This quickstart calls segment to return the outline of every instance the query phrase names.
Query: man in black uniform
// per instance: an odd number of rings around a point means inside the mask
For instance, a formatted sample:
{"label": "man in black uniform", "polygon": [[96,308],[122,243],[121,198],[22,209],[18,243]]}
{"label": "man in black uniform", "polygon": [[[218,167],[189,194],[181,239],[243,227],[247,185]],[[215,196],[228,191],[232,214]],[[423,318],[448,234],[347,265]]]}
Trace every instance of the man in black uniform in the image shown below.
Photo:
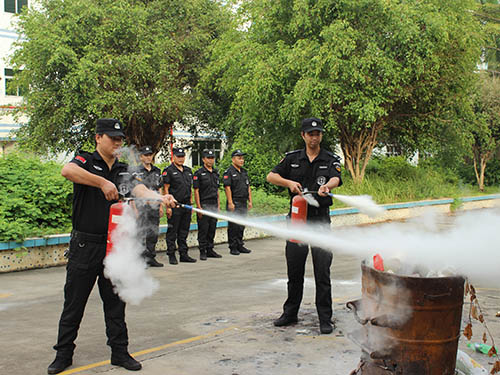
{"label": "man in black uniform", "polygon": [[[223,176],[223,181],[225,192],[227,199],[225,210],[244,215],[253,207],[251,189],[247,172],[243,167],[245,153],[238,149],[232,152],[232,164],[225,172]],[[228,238],[230,254],[235,255],[242,253],[249,253],[252,251],[244,247],[243,236],[245,227],[231,222],[228,222]]]}
{"label": "man in black uniform", "polygon": [[[205,149],[202,153],[203,166],[194,173],[193,180],[193,186],[195,201],[198,208],[211,211],[219,211],[220,208],[219,193],[218,189],[219,185],[219,178],[218,171],[214,169],[215,157],[214,151]],[[221,258],[222,256],[214,251],[214,240],[216,229],[217,219],[197,212],[198,234],[198,240],[200,252],[200,260],[205,260],[209,257],[216,258]]]}
{"label": "man in black uniform", "polygon": [[[319,204],[319,207],[308,206],[307,223],[317,223],[325,226],[325,230],[329,230],[330,222],[329,207],[333,202],[328,194],[330,190],[341,185],[340,160],[338,156],[320,147],[323,131],[322,120],[315,118],[309,118],[302,121],[302,137],[305,143],[305,149],[288,152],[285,157],[267,176],[267,181],[275,185],[287,187],[292,198],[306,188],[310,191],[318,191],[315,197]],[[286,241],[286,254],[288,281],[288,297],[283,307],[283,313],[280,318],[274,321],[274,326],[286,326],[297,322],[299,309],[303,294],[303,289],[305,266],[309,245]],[[320,323],[320,333],[329,334],[334,330],[331,323],[332,313],[332,306],[330,268],[333,256],[329,251],[316,247],[311,247],[312,252],[316,290],[316,305]]]}
{"label": "man in black uniform", "polygon": [[54,348],[57,352],[55,360],[48,366],[48,374],[56,374],[63,371],[71,365],[77,334],[88,298],[97,279],[101,298],[103,302],[106,327],[107,343],[112,349],[111,364],[121,366],[129,370],[141,370],[141,364],[128,354],[128,335],[125,320],[125,304],[113,290],[113,285],[103,274],[104,269],[103,262],[105,256],[110,206],[122,195],[132,194],[145,198],[160,199],[168,206],[174,206],[175,202],[172,196],[162,196],[146,188],[146,186],[137,182],[127,170],[128,166],[118,161],[116,153],[122,145],[124,136],[120,122],[114,119],[98,119],[96,130],[96,150],[92,153],[83,152],[76,155],[61,171],[61,175],[74,183],[73,212],[72,220],[73,226],[68,257],[66,283],[64,287],[64,306],[59,323],[59,329],[57,343]]}
{"label": "man in black uniform", "polygon": [[[172,209],[167,209],[168,227],[166,235],[167,251],[170,264],[178,264],[175,254],[177,240],[178,249],[180,256],[180,262],[196,262],[196,259],[192,258],[188,255],[187,237],[189,233],[191,218],[191,210],[181,207],[177,207]],[[173,163],[163,170],[163,188],[165,193],[173,195],[179,203],[191,205],[192,195],[191,191],[192,181],[192,173],[190,167],[184,166],[185,156],[185,152],[183,148],[173,148]]]}
{"label": "man in black uniform", "polygon": [[[144,242],[145,249],[143,256],[149,266],[156,267],[163,267],[163,264],[159,262],[155,259],[156,255],[156,245],[158,240],[159,226],[162,206],[157,202],[138,201],[136,205],[139,215],[139,224],[140,232]],[[159,192],[162,186],[162,179],[161,170],[152,164],[153,156],[153,150],[151,146],[144,146],[139,149],[141,165],[134,173],[138,180],[151,190]]]}

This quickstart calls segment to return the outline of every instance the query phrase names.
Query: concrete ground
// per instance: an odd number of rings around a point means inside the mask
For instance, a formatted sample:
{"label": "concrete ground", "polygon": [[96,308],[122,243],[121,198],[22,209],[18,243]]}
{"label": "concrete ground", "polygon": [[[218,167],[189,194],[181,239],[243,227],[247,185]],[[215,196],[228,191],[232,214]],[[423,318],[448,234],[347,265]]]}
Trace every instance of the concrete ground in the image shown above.
{"label": "concrete ground", "polygon": [[[354,318],[345,307],[345,302],[361,297],[360,259],[341,255],[335,256],[332,275],[336,328],[332,335],[320,335],[314,303],[314,286],[311,257],[308,257],[304,298],[297,326],[283,328],[275,328],[271,322],[279,316],[286,296],[286,273],[283,240],[270,238],[246,242],[252,253],[231,257],[225,244],[215,247],[224,257],[193,264],[182,263],[176,266],[166,264],[164,268],[150,268],[149,273],[160,282],[160,290],[137,306],[127,306],[127,320],[130,341],[129,350],[143,364],[143,375],[264,375],[283,374],[348,375],[359,362],[360,350],[345,336],[357,327]],[[28,271],[0,274],[0,375],[29,375],[44,374],[55,353],[51,348],[56,339],[58,321],[62,308],[65,267],[56,267]],[[84,374],[107,373],[115,375],[130,374],[127,370],[109,365],[110,352],[106,344],[102,306],[96,286],[91,295],[80,330],[72,367],[60,374]],[[488,327],[500,341],[500,319],[494,316],[500,309],[500,289],[478,290]],[[485,366],[491,361],[488,357],[471,351],[461,338],[460,347]],[[474,341],[480,342],[483,330],[475,323]],[[198,250],[192,249],[189,254],[198,258]],[[161,253],[157,259],[166,263],[165,254]]]}

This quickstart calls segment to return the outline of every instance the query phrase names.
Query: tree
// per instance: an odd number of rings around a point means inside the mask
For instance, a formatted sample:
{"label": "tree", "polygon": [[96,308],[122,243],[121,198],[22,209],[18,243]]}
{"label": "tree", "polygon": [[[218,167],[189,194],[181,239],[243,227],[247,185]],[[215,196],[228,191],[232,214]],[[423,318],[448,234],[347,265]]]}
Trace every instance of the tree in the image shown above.
{"label": "tree", "polygon": [[21,14],[17,24],[17,31],[21,35],[11,59],[11,64],[17,72],[15,84],[23,88],[25,102],[18,111],[29,115],[29,122],[20,129],[18,136],[24,146],[37,151],[65,151],[79,147],[93,137],[96,119],[100,117],[114,117],[123,121],[128,144],[150,144],[156,149],[161,147],[175,121],[182,121],[191,103],[191,89],[197,85],[199,69],[207,61],[206,49],[225,27],[223,10],[215,0],[41,0],[40,7],[32,7]]}
{"label": "tree", "polygon": [[317,116],[326,121],[327,138],[339,140],[345,159],[345,164],[355,182],[361,182],[369,159],[382,131],[402,131],[414,134],[434,134],[440,130],[441,115],[466,100],[480,54],[480,36],[479,24],[470,11],[477,5],[472,1],[440,1],[436,0],[393,2],[381,0],[285,0],[271,2],[264,0],[247,0],[239,6],[240,24],[246,26],[223,36],[213,45],[211,62],[202,74],[203,93],[209,97],[213,107],[213,118],[207,113],[207,122],[221,124],[228,135],[237,135],[240,128],[254,127],[262,135],[258,140],[268,148],[281,151],[294,143],[297,136],[301,117]]}
{"label": "tree", "polygon": [[474,14],[481,20],[486,36],[484,46],[484,54],[483,58],[486,65],[485,69],[490,73],[500,77],[500,2],[497,0],[477,0],[481,5],[479,9]]}
{"label": "tree", "polygon": [[496,78],[485,73],[483,73],[481,78],[478,82],[476,93],[473,98],[474,108],[474,114],[472,120],[472,126],[473,146],[472,144],[474,170],[477,182],[480,190],[484,190],[484,176],[487,163],[492,159],[500,144],[500,78]]}

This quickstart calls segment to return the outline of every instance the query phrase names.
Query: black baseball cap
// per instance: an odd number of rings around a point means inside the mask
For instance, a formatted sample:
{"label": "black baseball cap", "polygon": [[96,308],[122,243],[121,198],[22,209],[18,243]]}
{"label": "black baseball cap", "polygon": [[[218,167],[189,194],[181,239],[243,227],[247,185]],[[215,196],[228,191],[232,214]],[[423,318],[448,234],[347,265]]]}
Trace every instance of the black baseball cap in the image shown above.
{"label": "black baseball cap", "polygon": [[241,150],[239,149],[234,150],[231,154],[231,157],[238,156],[242,156],[247,154],[245,153]]}
{"label": "black baseball cap", "polygon": [[153,154],[153,150],[151,146],[147,145],[140,148],[139,149],[139,153],[142,155],[146,155]]}
{"label": "black baseball cap", "polygon": [[212,150],[204,149],[202,152],[202,157],[211,158],[215,158],[215,152]]}
{"label": "black baseball cap", "polygon": [[184,148],[173,148],[173,154],[176,156],[185,156],[185,152]]}
{"label": "black baseball cap", "polygon": [[324,132],[323,124],[321,119],[316,118],[307,118],[302,120],[302,122],[301,131],[305,133],[316,130],[323,132]]}
{"label": "black baseball cap", "polygon": [[123,132],[123,127],[119,120],[111,118],[105,118],[101,119],[98,119],[96,123],[96,134],[106,134],[112,137],[119,136],[125,138],[125,134]]}

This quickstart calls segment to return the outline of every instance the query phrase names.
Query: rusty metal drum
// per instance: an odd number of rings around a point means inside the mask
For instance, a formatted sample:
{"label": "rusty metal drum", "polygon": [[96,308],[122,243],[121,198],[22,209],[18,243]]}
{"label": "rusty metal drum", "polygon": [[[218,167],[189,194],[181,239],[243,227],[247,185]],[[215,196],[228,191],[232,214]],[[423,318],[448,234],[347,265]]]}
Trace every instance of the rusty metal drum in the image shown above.
{"label": "rusty metal drum", "polygon": [[355,317],[362,326],[359,330],[351,335],[351,339],[361,347],[362,353],[360,364],[351,374],[376,375],[403,374],[408,375],[454,375],[461,321],[464,293],[464,278],[459,276],[445,277],[409,277],[376,270],[367,266],[362,262],[362,296],[360,300],[348,302],[347,307],[354,311]]}

